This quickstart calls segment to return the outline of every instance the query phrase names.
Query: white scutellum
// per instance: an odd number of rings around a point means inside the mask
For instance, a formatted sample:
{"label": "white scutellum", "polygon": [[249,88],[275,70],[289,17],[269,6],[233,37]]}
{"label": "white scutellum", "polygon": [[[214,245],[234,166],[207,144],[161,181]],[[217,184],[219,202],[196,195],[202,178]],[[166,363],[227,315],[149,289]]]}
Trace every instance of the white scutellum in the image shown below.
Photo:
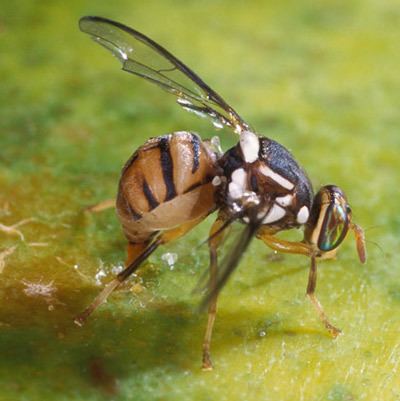
{"label": "white scutellum", "polygon": [[258,158],[259,149],[260,145],[258,136],[250,131],[243,131],[240,136],[240,145],[244,158],[246,162],[251,163],[255,162]]}

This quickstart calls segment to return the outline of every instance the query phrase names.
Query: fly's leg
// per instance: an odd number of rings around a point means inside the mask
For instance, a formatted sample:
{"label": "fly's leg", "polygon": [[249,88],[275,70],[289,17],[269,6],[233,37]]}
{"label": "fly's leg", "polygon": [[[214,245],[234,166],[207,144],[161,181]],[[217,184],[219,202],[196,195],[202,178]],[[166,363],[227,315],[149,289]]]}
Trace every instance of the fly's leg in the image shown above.
{"label": "fly's leg", "polygon": [[328,318],[324,311],[322,306],[315,294],[316,283],[317,279],[317,267],[316,260],[315,256],[311,256],[311,264],[306,294],[310,300],[317,312],[321,321],[332,336],[332,337],[336,338],[340,333],[341,335],[341,330],[337,328],[330,323]]}
{"label": "fly's leg", "polygon": [[107,300],[108,296],[138,268],[143,261],[147,259],[150,254],[155,251],[160,244],[159,239],[149,244],[148,242],[137,244],[128,244],[128,255],[127,266],[123,271],[118,274],[116,278],[106,285],[100,293],[86,309],[73,320],[78,326],[83,326],[87,319],[94,311],[96,309]]}
{"label": "fly's leg", "polygon": [[176,240],[181,237],[183,236],[196,226],[202,221],[203,221],[206,216],[202,216],[202,217],[196,219],[185,223],[173,229],[166,231],[163,232],[160,238],[161,243],[164,244]]}
{"label": "fly's leg", "polygon": [[324,311],[322,306],[315,294],[317,275],[316,257],[312,248],[308,244],[301,242],[292,242],[283,240],[262,232],[258,232],[257,237],[262,240],[271,248],[280,252],[286,253],[307,255],[311,257],[311,264],[306,294],[309,299],[316,310],[322,322],[331,335],[335,338],[341,333],[341,330],[332,325]]}
{"label": "fly's leg", "polygon": [[308,244],[301,242],[294,242],[283,240],[268,234],[261,232],[257,233],[257,238],[261,239],[264,243],[272,249],[283,253],[300,254],[308,256],[311,256],[313,252],[311,248]]}
{"label": "fly's leg", "polygon": [[116,278],[106,285],[105,287],[90,305],[80,314],[73,320],[77,325],[82,326],[95,309],[105,302],[110,294],[123,282],[140,267],[140,266],[159,246],[176,239],[187,233],[191,229],[199,223],[204,217],[188,222],[174,229],[166,231],[161,234],[154,240],[136,244],[130,243],[128,246],[126,268],[118,274]]}
{"label": "fly's leg", "polygon": [[104,210],[106,210],[110,208],[115,208],[116,204],[116,200],[114,199],[108,199],[106,200],[101,202],[97,204],[89,206],[86,209],[86,211],[93,213],[98,213]]}
{"label": "fly's leg", "polygon": [[[225,230],[221,230],[225,221],[220,215],[211,228],[208,242],[210,255],[210,269],[209,290],[210,292],[215,288],[217,277],[218,265],[217,250],[222,241],[225,234]],[[210,301],[208,308],[208,317],[206,330],[203,342],[202,370],[211,370],[213,369],[210,353],[210,348],[213,328],[216,316],[217,304],[217,299],[218,295],[216,294]]]}

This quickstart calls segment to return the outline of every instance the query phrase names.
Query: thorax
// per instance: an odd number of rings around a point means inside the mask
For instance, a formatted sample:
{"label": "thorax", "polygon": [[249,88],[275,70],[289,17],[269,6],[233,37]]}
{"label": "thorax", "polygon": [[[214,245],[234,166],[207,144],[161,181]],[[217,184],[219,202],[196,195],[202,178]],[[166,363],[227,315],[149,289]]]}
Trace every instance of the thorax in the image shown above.
{"label": "thorax", "polygon": [[[312,204],[313,194],[312,186],[306,174],[286,148],[276,142],[265,137],[259,137],[252,133],[245,133],[244,139],[235,146],[227,151],[219,161],[226,181],[221,196],[224,210],[229,214],[242,213],[242,220],[246,223],[253,219],[262,220],[262,224],[270,226],[275,231],[287,229],[304,225],[308,220]],[[250,216],[246,211],[247,207],[252,210]]]}

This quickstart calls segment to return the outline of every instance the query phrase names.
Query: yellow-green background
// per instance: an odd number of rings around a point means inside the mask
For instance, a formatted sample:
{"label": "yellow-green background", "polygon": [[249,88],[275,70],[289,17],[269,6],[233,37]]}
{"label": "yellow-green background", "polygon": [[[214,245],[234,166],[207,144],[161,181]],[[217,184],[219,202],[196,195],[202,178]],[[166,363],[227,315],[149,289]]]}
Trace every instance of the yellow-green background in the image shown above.
{"label": "yellow-green background", "polygon": [[[400,93],[400,6],[397,0],[321,1],[87,1],[17,1],[0,4],[0,223],[9,226],[30,216],[37,220],[20,227],[26,240],[0,232],[0,252],[17,245],[0,275],[0,400],[331,400],[400,400],[400,267],[399,263]],[[330,339],[304,296],[309,262],[301,256],[278,257],[260,243],[254,242],[221,297],[213,344],[214,372],[202,372],[199,367],[205,316],[195,312],[200,296],[190,293],[207,265],[207,250],[195,247],[206,237],[210,219],[183,240],[167,248],[180,256],[174,270],[169,270],[158,251],[129,285],[111,297],[110,302],[95,313],[84,328],[75,327],[71,319],[101,290],[94,278],[101,267],[107,272],[103,284],[113,276],[112,267],[124,261],[125,242],[113,210],[91,216],[83,211],[86,206],[114,196],[120,169],[127,158],[146,138],[175,130],[192,129],[207,137],[215,134],[210,124],[178,109],[170,96],[121,71],[116,60],[77,30],[78,18],[89,13],[116,19],[143,31],[174,52],[216,89],[259,131],[288,147],[308,172],[316,188],[322,184],[335,183],[345,189],[354,211],[354,219],[367,230],[369,261],[364,267],[358,262],[351,236],[345,241],[337,260],[321,263],[317,292],[331,320],[345,332],[337,340]],[[31,296],[32,282],[48,289],[47,294]],[[234,143],[234,136],[223,130],[220,134],[225,147]]]}

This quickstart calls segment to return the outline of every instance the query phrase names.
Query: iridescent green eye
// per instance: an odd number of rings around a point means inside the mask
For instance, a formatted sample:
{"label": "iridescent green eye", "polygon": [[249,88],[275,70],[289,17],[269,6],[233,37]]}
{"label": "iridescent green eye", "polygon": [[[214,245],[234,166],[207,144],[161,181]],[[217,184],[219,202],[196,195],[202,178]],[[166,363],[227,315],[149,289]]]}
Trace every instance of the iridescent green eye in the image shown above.
{"label": "iridescent green eye", "polygon": [[327,209],[322,225],[321,230],[318,241],[318,248],[323,251],[329,251],[338,247],[343,240],[346,235],[348,228],[348,216],[346,208],[341,204],[333,202]]}

